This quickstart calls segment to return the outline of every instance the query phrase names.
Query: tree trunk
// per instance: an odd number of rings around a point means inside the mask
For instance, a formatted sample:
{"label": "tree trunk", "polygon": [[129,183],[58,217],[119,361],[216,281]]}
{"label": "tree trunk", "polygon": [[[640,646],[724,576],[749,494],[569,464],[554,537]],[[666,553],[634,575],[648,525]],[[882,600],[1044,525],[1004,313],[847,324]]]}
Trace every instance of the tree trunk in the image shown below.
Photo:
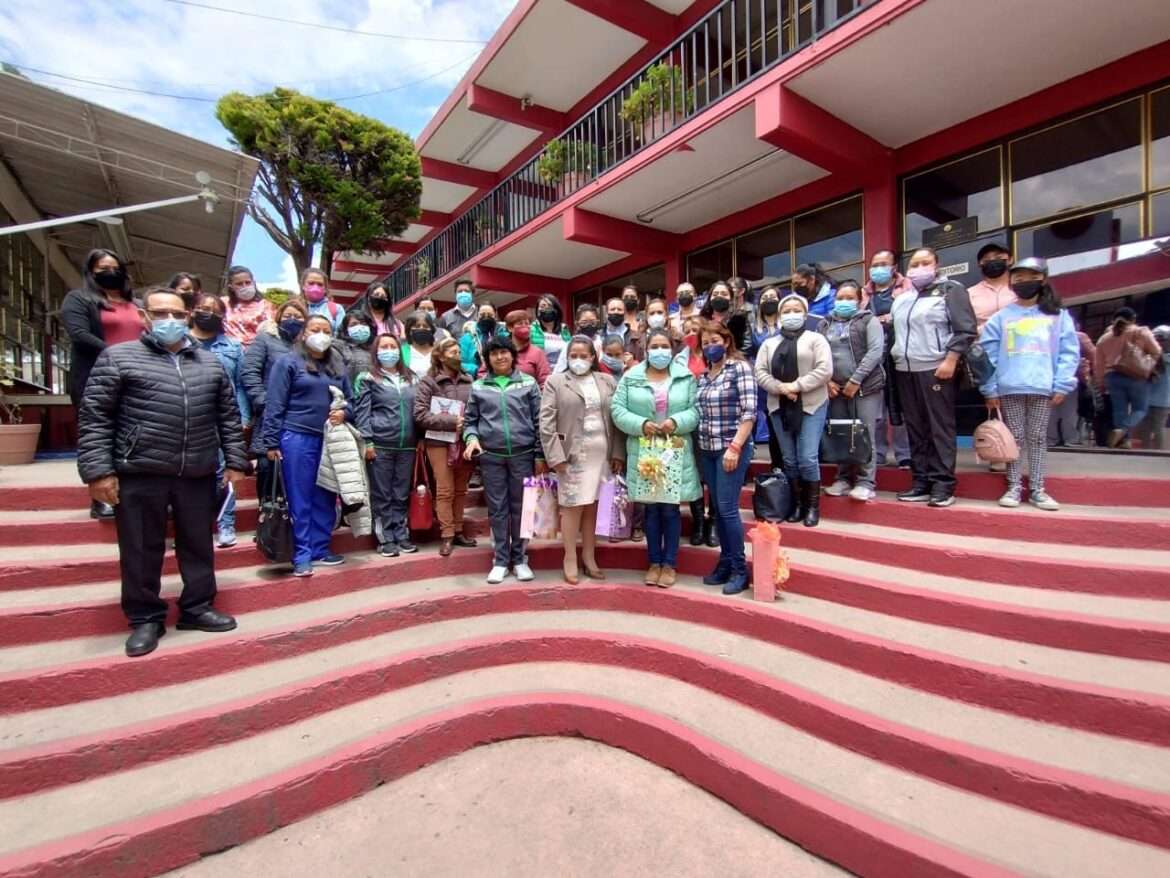
{"label": "tree trunk", "polygon": [[332,264],[334,256],[334,250],[323,244],[321,248],[321,252],[319,262],[319,268],[326,272],[328,277],[331,272]]}

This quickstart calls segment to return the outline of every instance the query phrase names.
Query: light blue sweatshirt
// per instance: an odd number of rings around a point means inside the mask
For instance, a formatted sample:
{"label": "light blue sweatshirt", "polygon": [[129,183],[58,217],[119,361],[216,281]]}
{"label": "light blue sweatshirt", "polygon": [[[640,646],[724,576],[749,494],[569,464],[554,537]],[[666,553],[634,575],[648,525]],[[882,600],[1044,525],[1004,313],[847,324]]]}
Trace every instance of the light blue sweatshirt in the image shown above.
{"label": "light blue sweatshirt", "polygon": [[1042,313],[1037,306],[1025,307],[1013,302],[994,314],[983,328],[979,341],[995,366],[995,373],[989,382],[980,388],[982,394],[988,398],[1016,395],[1041,395],[1068,394],[1077,387],[1076,371],[1080,358],[1080,348],[1074,324],[1067,310],[1062,310],[1058,316]]}

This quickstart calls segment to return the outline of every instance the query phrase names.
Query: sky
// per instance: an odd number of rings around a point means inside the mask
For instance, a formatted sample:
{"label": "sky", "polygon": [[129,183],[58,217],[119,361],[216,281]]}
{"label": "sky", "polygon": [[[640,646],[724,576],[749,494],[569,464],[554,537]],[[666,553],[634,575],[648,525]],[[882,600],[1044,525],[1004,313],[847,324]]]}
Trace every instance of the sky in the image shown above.
{"label": "sky", "polygon": [[[515,4],[515,0],[285,0],[278,4],[260,0],[126,0],[4,0],[0,5],[0,60],[14,65],[35,81],[219,146],[230,146],[227,134],[214,117],[214,101],[225,92],[261,93],[280,85],[322,98],[350,98],[375,92],[381,94],[339,101],[344,106],[417,136]],[[296,286],[291,261],[250,218],[242,229],[232,261],[250,266],[262,285]],[[470,42],[438,42],[360,35],[242,16],[200,7],[213,6],[369,32]],[[135,93],[126,89],[178,95],[188,99]]]}

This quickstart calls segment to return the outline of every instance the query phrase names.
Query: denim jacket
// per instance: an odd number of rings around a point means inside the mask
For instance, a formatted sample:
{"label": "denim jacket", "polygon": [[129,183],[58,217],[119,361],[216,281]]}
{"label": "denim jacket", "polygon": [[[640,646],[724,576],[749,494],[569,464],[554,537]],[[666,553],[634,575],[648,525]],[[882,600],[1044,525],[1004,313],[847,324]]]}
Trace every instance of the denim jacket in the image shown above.
{"label": "denim jacket", "polygon": [[215,355],[229,376],[240,413],[242,425],[246,427],[252,422],[252,409],[241,380],[241,370],[244,358],[244,348],[239,342],[221,333],[216,338],[209,340],[198,340],[202,347]]}

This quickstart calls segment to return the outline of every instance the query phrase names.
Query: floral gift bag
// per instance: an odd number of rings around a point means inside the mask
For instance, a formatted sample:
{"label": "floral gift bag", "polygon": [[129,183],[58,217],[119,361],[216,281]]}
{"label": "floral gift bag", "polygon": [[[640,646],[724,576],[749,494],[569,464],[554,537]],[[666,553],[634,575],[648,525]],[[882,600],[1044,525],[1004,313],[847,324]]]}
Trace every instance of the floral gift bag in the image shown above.
{"label": "floral gift bag", "polygon": [[524,478],[524,487],[521,517],[521,539],[556,539],[559,532],[559,510],[557,498],[557,480],[550,476],[533,476]]}
{"label": "floral gift bag", "polygon": [[629,539],[632,529],[631,506],[624,479],[618,475],[601,481],[598,493],[598,505],[595,529],[595,535],[619,539]]}
{"label": "floral gift bag", "polygon": [[684,454],[688,453],[685,440],[678,437],[656,437],[639,437],[639,452],[636,467],[630,472],[629,487],[630,497],[634,502],[647,503],[667,503],[676,504],[680,502]]}

